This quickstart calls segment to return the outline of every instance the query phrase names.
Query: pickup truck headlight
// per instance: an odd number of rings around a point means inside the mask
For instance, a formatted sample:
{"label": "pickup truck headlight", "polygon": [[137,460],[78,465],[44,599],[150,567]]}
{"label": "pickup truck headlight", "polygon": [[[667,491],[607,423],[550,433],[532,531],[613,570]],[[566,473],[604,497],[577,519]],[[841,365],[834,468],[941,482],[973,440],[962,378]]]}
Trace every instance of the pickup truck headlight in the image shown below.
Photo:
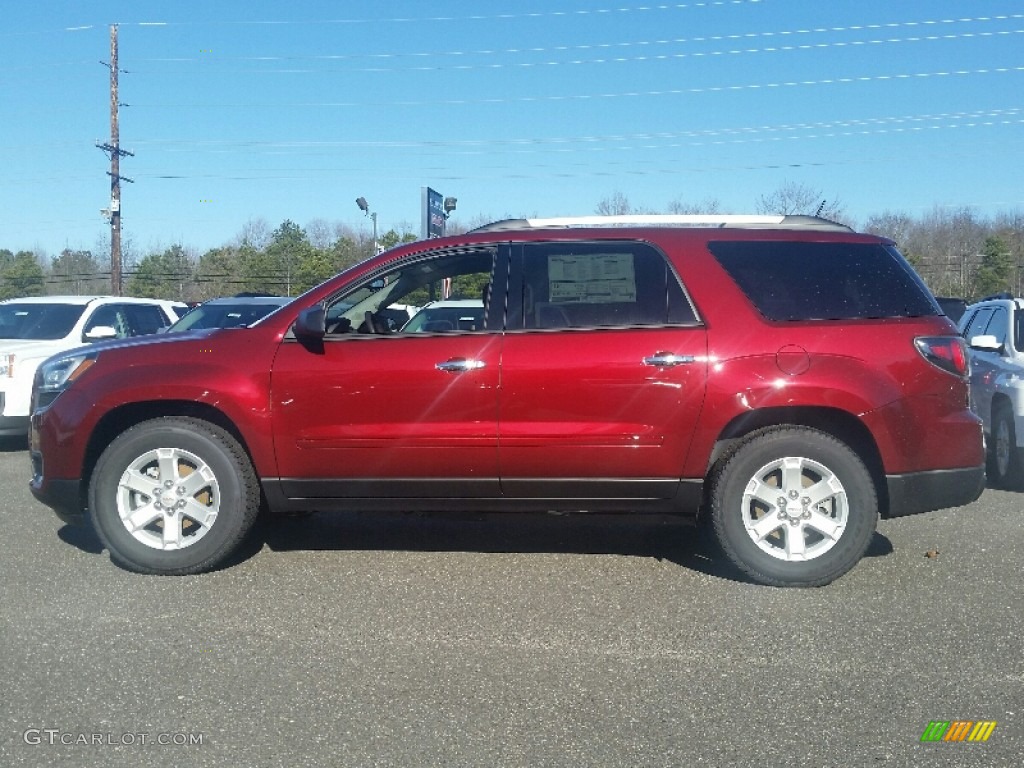
{"label": "pickup truck headlight", "polygon": [[98,360],[98,352],[86,352],[73,355],[64,355],[46,360],[37,371],[34,384],[33,410],[50,405],[60,393],[66,389]]}

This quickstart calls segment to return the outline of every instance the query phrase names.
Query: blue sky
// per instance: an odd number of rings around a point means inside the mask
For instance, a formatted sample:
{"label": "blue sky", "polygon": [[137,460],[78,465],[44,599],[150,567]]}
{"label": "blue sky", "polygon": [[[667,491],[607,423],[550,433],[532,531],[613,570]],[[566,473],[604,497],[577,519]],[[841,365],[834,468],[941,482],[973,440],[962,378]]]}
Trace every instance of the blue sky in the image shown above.
{"label": "blue sky", "polygon": [[94,249],[110,229],[98,212],[109,203],[108,159],[95,145],[109,136],[109,24],[119,23],[120,109],[120,145],[135,154],[122,160],[124,232],[138,255],[178,242],[199,252],[231,241],[250,219],[305,224],[316,218],[367,228],[354,200],[367,198],[382,230],[404,226],[419,231],[421,186],[458,198],[455,220],[592,213],[601,200],[620,192],[635,206],[662,211],[673,201],[719,200],[723,212],[751,212],[759,197],[790,181],[820,190],[858,223],[885,210],[921,215],[936,206],[971,206],[982,216],[1024,208],[1024,5],[1017,0],[729,0],[702,2],[539,0],[294,2],[48,0],[5,4],[0,71],[0,248],[40,249],[52,256],[65,247]]}

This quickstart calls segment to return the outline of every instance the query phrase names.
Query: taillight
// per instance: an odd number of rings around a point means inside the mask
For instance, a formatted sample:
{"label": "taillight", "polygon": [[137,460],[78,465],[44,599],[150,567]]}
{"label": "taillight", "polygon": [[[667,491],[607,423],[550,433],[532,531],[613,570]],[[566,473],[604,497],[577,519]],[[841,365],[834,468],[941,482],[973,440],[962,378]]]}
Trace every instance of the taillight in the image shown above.
{"label": "taillight", "polygon": [[943,336],[941,337],[919,337],[914,340],[915,345],[920,353],[928,362],[945,371],[960,376],[965,377],[970,373],[965,341],[960,336]]}

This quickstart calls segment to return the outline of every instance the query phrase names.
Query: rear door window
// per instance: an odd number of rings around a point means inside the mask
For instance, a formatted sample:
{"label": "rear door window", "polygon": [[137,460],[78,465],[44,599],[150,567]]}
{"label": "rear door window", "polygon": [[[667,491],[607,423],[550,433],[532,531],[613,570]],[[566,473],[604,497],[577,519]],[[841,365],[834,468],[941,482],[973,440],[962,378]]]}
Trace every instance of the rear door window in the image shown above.
{"label": "rear door window", "polygon": [[816,319],[850,319],[923,316],[943,314],[934,298],[914,271],[894,248],[871,243],[766,241],[717,241],[709,244],[710,251],[765,318],[774,321],[792,321]]}
{"label": "rear door window", "polygon": [[518,279],[513,280],[509,300],[509,329],[552,329],[651,326],[697,323],[696,315],[675,274],[661,253],[649,245],[635,242],[586,242],[528,244],[523,246]]}
{"label": "rear door window", "polygon": [[170,321],[159,306],[143,304],[125,304],[124,309],[128,324],[129,334],[135,336],[152,334],[170,325]]}

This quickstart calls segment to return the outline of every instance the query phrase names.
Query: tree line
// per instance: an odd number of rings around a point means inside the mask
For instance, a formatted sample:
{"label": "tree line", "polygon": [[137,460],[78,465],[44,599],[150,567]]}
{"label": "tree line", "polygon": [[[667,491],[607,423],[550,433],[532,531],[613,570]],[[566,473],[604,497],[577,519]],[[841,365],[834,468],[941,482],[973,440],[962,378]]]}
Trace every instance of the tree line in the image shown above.
{"label": "tree line", "polygon": [[[233,242],[198,254],[180,243],[139,257],[126,256],[123,271],[124,295],[194,301],[243,292],[259,292],[294,296],[372,255],[374,245],[364,232],[314,219],[304,228],[287,219],[272,231],[263,220],[249,221]],[[789,182],[756,202],[757,214],[816,214],[893,240],[936,295],[962,297],[969,301],[1004,291],[1020,296],[1024,291],[1024,213],[1014,212],[985,217],[969,208],[936,208],[925,213],[888,212],[872,215],[859,226],[847,216],[840,200],[823,198],[821,191]],[[32,251],[15,252],[0,248],[0,299],[37,295],[80,294],[107,294],[111,293],[109,255],[67,248],[51,259]],[[676,200],[657,210],[633,206],[625,195],[618,192],[600,201],[595,210],[600,214],[656,213],[723,213],[721,204],[711,198],[694,204]],[[389,230],[378,238],[378,247],[385,248],[417,239],[417,235],[407,228]]]}
{"label": "tree line", "polygon": [[[312,222],[312,234],[292,221],[286,220],[271,232],[262,221],[250,221],[234,243],[214,248],[198,255],[179,243],[137,259],[126,258],[122,270],[123,294],[128,296],[162,298],[192,302],[245,292],[253,292],[295,296],[372,255],[373,241],[345,226],[330,227],[322,221]],[[34,252],[0,249],[0,299],[28,296],[74,294],[108,295],[111,291],[109,256],[96,254],[89,250],[66,249],[49,261]],[[385,249],[417,238],[412,232],[391,230],[378,237],[378,248]]]}

